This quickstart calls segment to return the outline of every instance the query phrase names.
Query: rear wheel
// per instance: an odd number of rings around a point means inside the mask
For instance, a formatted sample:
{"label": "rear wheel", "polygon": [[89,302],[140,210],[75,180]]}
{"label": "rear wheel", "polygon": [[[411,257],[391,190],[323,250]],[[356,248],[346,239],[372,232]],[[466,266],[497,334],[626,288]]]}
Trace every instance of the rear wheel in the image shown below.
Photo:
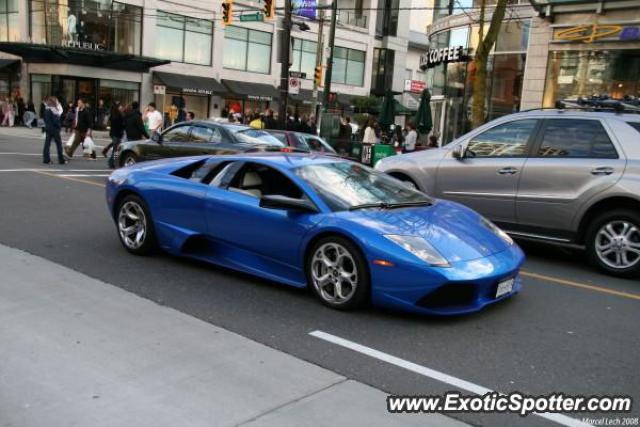
{"label": "rear wheel", "polygon": [[136,195],[128,195],[120,202],[117,213],[117,227],[120,240],[124,247],[130,252],[137,255],[146,255],[152,252],[156,246],[155,234],[148,208],[142,199]]}
{"label": "rear wheel", "polygon": [[598,216],[591,222],[586,235],[586,243],[588,255],[591,261],[602,269],[611,274],[624,277],[633,277],[640,276],[640,214],[636,211],[625,209],[615,209],[610,212],[606,212]]}
{"label": "rear wheel", "polygon": [[308,281],[314,293],[325,305],[337,309],[346,310],[356,308],[363,305],[369,296],[369,280],[367,268],[364,258],[356,246],[347,239],[337,236],[330,236],[317,241],[311,250],[306,266]]}

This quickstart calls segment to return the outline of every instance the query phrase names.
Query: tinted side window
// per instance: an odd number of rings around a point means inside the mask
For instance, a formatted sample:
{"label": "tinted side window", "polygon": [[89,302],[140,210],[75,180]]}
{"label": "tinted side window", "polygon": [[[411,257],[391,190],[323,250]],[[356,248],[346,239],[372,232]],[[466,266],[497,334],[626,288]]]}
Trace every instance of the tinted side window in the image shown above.
{"label": "tinted side window", "polygon": [[539,120],[531,119],[526,120],[520,120],[499,125],[486,131],[475,137],[468,143],[467,150],[469,157],[524,157],[527,153],[527,144]]}
{"label": "tinted side window", "polygon": [[551,119],[546,121],[544,132],[541,145],[538,151],[538,156],[545,157],[595,158],[617,158],[617,153],[608,135],[600,122],[596,120],[568,119]]}
{"label": "tinted side window", "polygon": [[190,126],[181,126],[170,129],[163,134],[163,141],[168,142],[187,142],[189,139],[189,132]]}
{"label": "tinted side window", "polygon": [[207,127],[199,126],[193,126],[191,133],[191,141],[195,142],[204,143],[211,142],[214,133],[213,129]]}

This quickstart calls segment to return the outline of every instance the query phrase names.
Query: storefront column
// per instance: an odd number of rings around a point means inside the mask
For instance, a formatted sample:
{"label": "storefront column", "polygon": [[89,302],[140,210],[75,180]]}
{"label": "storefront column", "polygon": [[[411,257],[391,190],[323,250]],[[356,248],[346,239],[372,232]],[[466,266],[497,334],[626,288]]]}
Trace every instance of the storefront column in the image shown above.
{"label": "storefront column", "polygon": [[549,52],[549,45],[552,35],[552,29],[547,21],[535,16],[532,20],[529,38],[529,44],[527,52],[521,102],[521,110],[542,107]]}
{"label": "storefront column", "polygon": [[214,118],[221,117],[221,113],[223,108],[224,108],[224,101],[222,97],[220,96],[213,95],[211,96],[210,105],[209,117]]}

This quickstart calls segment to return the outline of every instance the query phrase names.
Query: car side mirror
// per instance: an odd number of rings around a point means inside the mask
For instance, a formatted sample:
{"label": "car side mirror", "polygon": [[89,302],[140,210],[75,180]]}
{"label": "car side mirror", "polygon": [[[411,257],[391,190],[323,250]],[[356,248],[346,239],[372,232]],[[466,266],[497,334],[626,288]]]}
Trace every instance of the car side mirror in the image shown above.
{"label": "car side mirror", "polygon": [[280,195],[263,195],[260,200],[259,206],[265,208],[291,211],[295,211],[318,212],[317,207],[309,200],[305,198],[298,199]]}
{"label": "car side mirror", "polygon": [[162,144],[163,142],[162,134],[159,132],[154,132],[151,136],[151,140],[159,144]]}
{"label": "car side mirror", "polygon": [[456,159],[461,160],[465,158],[466,152],[464,144],[460,144],[453,148],[452,153],[452,157]]}

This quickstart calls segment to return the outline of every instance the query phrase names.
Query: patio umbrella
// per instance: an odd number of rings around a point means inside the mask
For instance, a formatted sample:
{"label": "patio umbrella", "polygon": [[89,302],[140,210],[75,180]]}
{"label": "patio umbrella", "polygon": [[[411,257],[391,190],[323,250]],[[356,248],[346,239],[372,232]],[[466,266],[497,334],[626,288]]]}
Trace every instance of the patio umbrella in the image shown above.
{"label": "patio umbrella", "polygon": [[390,90],[386,92],[382,102],[380,113],[378,119],[379,124],[384,127],[387,127],[394,124],[395,118],[395,100],[392,92]]}
{"label": "patio umbrella", "polygon": [[430,106],[430,100],[431,96],[428,90],[424,89],[421,95],[420,103],[418,109],[414,118],[414,123],[418,132],[424,134],[429,133],[433,127],[431,107]]}

